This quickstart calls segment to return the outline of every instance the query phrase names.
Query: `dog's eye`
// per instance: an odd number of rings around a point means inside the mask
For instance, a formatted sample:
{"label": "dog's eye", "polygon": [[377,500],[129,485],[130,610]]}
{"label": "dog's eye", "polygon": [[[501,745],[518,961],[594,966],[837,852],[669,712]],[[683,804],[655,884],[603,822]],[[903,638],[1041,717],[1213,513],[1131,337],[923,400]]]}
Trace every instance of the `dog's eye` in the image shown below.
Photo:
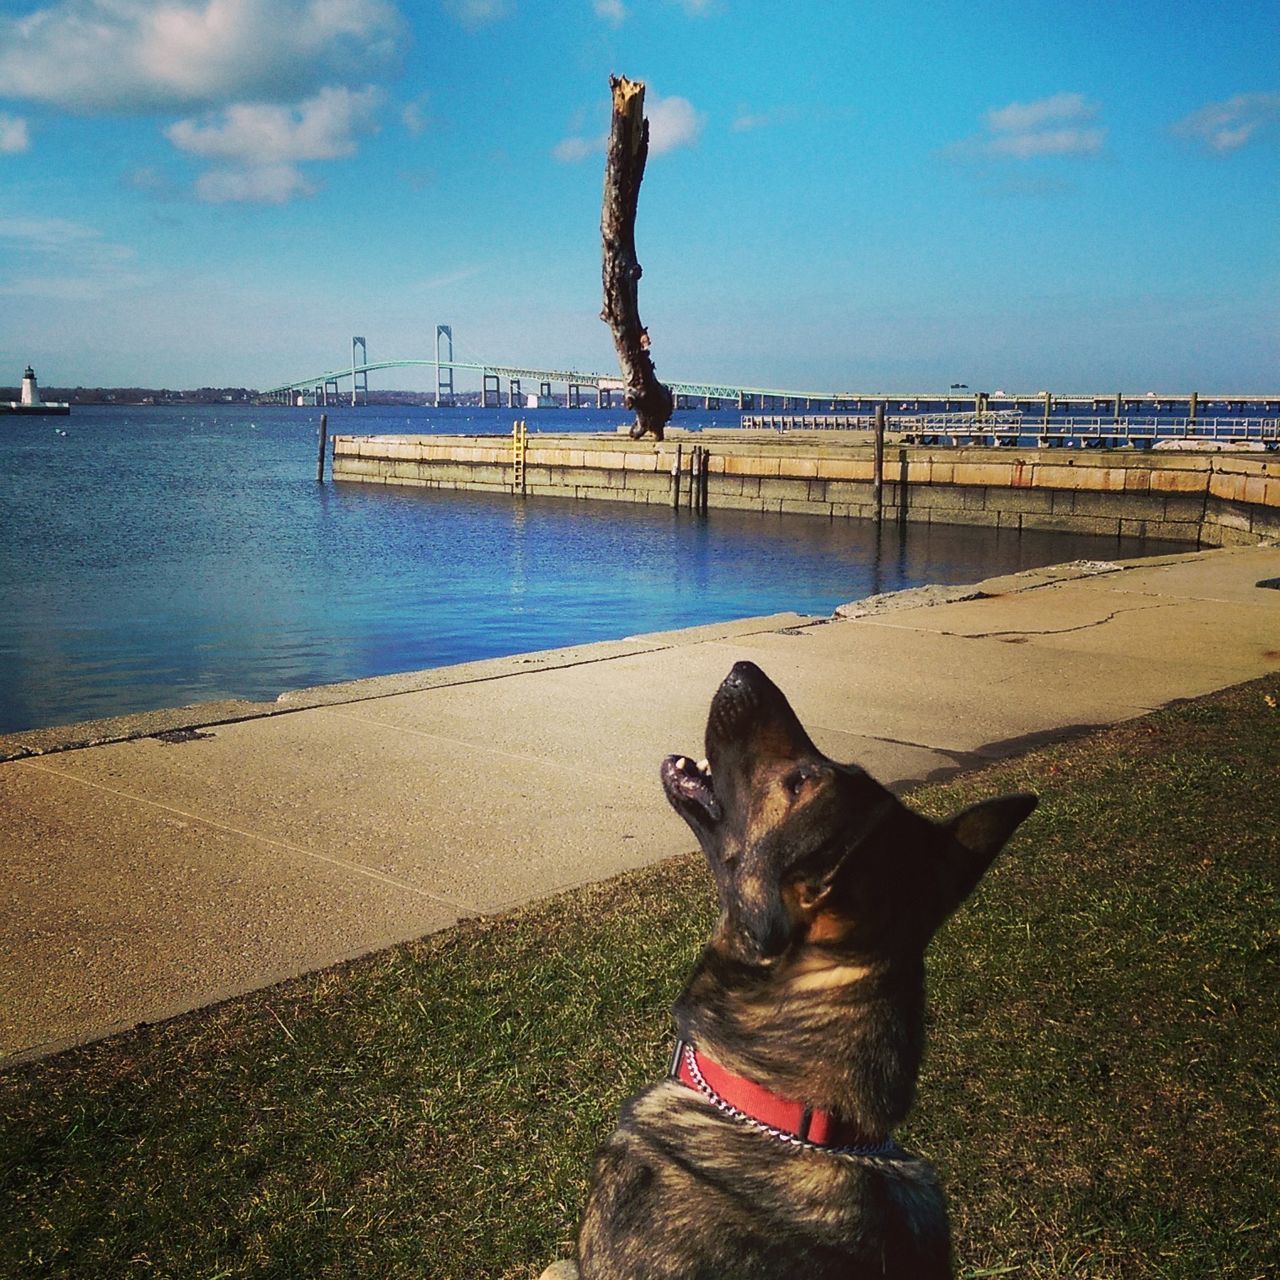
{"label": "dog's eye", "polygon": [[798,797],[810,780],[810,774],[804,770],[798,769],[788,774],[784,780],[784,787],[792,798]]}

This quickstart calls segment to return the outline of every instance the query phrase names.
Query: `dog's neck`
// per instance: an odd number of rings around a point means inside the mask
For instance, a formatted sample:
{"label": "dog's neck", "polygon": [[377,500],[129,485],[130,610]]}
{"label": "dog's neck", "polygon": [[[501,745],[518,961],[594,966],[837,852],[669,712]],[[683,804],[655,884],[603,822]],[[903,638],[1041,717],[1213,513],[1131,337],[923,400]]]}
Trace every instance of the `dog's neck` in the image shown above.
{"label": "dog's neck", "polygon": [[845,1117],[871,1138],[886,1137],[905,1117],[913,1100],[923,1043],[924,974],[922,957],[879,961],[837,956],[812,947],[785,958],[765,973],[735,961],[712,946],[706,949],[674,1010],[679,1034],[732,1070],[776,1092]]}

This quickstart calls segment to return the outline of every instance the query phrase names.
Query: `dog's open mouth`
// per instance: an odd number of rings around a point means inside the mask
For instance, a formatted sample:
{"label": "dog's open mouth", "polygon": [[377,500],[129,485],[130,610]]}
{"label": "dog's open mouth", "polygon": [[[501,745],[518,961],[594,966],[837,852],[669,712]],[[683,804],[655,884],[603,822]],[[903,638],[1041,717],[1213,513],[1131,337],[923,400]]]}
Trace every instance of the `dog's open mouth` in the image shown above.
{"label": "dog's open mouth", "polygon": [[669,801],[686,820],[708,826],[718,822],[722,815],[722,808],[714,789],[710,766],[705,759],[696,763],[687,757],[671,755],[665,758],[661,767],[661,779]]}

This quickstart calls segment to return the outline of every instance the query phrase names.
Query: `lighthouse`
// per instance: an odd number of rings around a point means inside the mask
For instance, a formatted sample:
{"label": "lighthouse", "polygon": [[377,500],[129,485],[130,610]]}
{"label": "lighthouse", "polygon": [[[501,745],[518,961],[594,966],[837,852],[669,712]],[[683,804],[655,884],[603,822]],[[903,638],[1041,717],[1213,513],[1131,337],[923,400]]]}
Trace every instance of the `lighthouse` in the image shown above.
{"label": "lighthouse", "polygon": [[68,402],[46,402],[42,400],[33,368],[29,364],[25,370],[22,381],[20,399],[16,401],[0,401],[0,414],[57,415],[68,415],[71,409]]}
{"label": "lighthouse", "polygon": [[22,383],[20,403],[23,408],[32,408],[41,406],[42,402],[40,396],[35,373],[29,364],[25,370]]}

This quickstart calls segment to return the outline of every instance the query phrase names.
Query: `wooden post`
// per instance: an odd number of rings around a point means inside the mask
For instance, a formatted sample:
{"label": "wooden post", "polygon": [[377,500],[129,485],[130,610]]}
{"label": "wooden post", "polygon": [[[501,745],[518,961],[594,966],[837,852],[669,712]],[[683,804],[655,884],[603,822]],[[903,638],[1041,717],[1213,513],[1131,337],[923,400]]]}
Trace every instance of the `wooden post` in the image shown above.
{"label": "wooden post", "polygon": [[703,446],[703,454],[700,479],[699,497],[700,503],[700,510],[703,515],[707,514],[708,506],[709,482],[709,451]]}
{"label": "wooden post", "polygon": [[885,440],[885,404],[881,403],[876,406],[875,421],[873,475],[873,499],[874,517],[877,522],[882,521],[883,509],[884,448]]}
{"label": "wooden post", "polygon": [[643,112],[645,85],[622,77],[611,77],[612,119],[608,142],[602,216],[604,306],[600,317],[609,324],[623,373],[625,406],[637,414],[629,435],[635,439],[651,433],[659,441],[675,407],[671,390],[658,381],[651,358],[649,334],[639,319],[637,293],[642,271],[636,257],[634,227],[640,187],[648,154],[649,130]]}
{"label": "wooden post", "polygon": [[1198,392],[1191,392],[1189,399],[1189,421],[1192,423],[1196,422],[1198,405]]}
{"label": "wooden post", "polygon": [[324,483],[325,459],[328,435],[327,426],[327,414],[322,414],[320,420],[319,445],[316,482]]}
{"label": "wooden post", "polygon": [[678,509],[680,498],[680,480],[682,465],[682,445],[678,442],[671,474],[671,490],[673,507]]}

